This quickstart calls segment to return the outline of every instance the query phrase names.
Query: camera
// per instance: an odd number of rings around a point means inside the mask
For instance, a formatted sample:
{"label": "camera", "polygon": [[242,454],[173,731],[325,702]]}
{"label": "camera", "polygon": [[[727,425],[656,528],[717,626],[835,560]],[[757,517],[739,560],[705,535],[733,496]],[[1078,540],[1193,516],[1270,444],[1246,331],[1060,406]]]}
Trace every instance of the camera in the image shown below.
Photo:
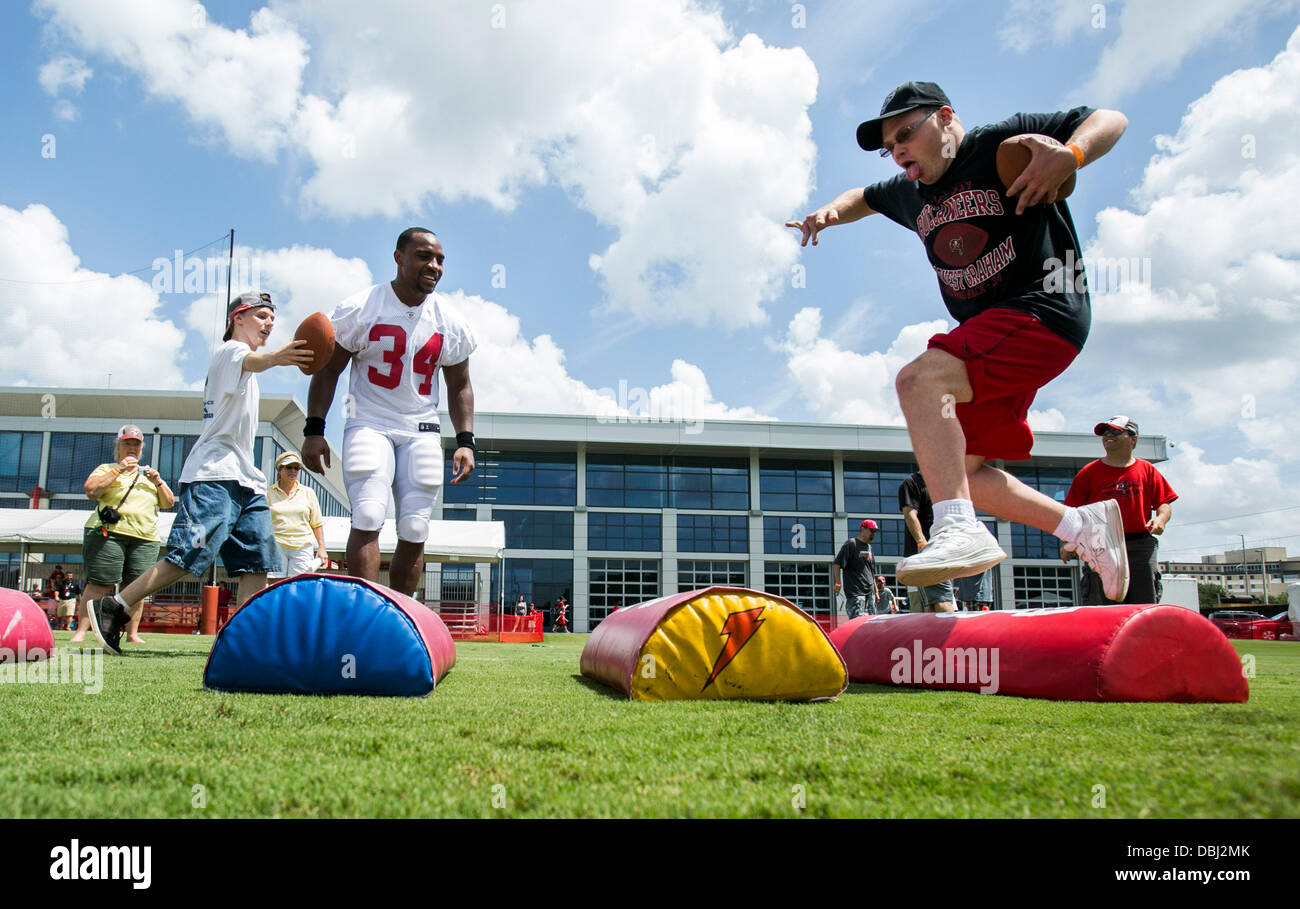
{"label": "camera", "polygon": [[111,506],[103,506],[98,509],[98,514],[102,522],[107,525],[111,524],[115,524],[120,521],[121,516],[117,509]]}

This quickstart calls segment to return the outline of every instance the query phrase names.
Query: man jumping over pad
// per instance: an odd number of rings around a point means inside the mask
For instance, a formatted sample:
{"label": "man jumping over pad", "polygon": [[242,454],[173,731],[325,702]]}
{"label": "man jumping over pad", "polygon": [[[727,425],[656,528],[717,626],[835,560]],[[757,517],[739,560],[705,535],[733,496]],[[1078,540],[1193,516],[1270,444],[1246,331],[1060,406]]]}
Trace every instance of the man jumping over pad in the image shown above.
{"label": "man jumping over pad", "polygon": [[[1108,599],[1122,600],[1129,582],[1121,516],[1113,500],[1070,509],[986,463],[989,459],[1029,459],[1033,438],[1026,415],[1037,391],[1066,369],[1082,348],[1090,326],[1090,305],[1083,276],[1063,264],[1081,261],[1076,231],[1065,202],[1048,203],[1072,172],[1105,154],[1123,133],[1128,121],[1120,112],[1082,107],[1051,114],[1018,114],[997,124],[966,130],[938,84],[909,81],[887,95],[879,116],[859,125],[856,138],[863,149],[891,156],[904,172],[870,187],[850,189],[790,227],[801,230],[804,247],[829,225],[852,222],[878,212],[919,234],[936,273],[944,301],[958,328],[930,339],[927,351],[900,370],[895,383],[919,467],[934,500],[934,526],[926,547],[897,564],[898,583],[921,587],[982,572],[1007,557],[974,509],[1055,534],[1101,576]],[[1005,190],[996,173],[998,144],[1012,136],[1031,149],[1032,161]]]}

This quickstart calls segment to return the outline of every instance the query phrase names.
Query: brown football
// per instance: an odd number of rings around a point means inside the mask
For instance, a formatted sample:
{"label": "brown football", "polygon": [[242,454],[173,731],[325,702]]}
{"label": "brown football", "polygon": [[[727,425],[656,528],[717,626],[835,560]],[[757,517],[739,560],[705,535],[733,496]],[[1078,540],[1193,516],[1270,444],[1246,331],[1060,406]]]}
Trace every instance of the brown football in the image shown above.
{"label": "brown football", "polygon": [[[1000,143],[996,156],[996,167],[999,178],[1005,188],[1009,188],[1029,164],[1032,154],[1029,147],[1017,141],[1015,136]],[[1076,184],[1076,173],[1071,173],[1057,190],[1053,203],[1066,198],[1071,194]]]}
{"label": "brown football", "polygon": [[305,347],[313,352],[313,358],[310,364],[298,367],[304,374],[311,375],[321,370],[332,357],[334,350],[334,331],[328,318],[323,313],[317,312],[304,319],[297,329],[294,339],[307,341]]}

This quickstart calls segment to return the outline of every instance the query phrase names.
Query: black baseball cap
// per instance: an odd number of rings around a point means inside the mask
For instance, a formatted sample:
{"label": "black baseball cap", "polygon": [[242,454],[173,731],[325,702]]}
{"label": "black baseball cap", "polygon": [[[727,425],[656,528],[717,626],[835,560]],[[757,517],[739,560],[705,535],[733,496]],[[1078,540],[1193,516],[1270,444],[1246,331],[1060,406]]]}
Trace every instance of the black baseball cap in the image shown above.
{"label": "black baseball cap", "polygon": [[240,294],[228,303],[226,326],[222,341],[230,341],[233,331],[233,317],[239,313],[256,308],[266,307],[273,311],[276,309],[269,293],[256,291],[251,291]]}
{"label": "black baseball cap", "polygon": [[864,150],[871,151],[883,148],[882,129],[883,121],[893,116],[923,107],[952,107],[948,97],[936,83],[911,81],[900,85],[887,95],[877,118],[865,121],[858,126],[856,134],[858,143]]}

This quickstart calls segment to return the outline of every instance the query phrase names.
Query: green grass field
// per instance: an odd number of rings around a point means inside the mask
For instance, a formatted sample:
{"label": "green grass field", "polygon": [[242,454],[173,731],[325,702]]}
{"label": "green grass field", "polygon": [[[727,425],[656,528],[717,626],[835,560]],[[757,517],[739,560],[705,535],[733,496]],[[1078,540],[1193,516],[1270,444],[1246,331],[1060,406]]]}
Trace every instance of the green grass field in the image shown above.
{"label": "green grass field", "polygon": [[854,685],[836,702],[814,704],[723,702],[637,703],[580,677],[577,663],[586,635],[547,636],[543,645],[460,644],[458,664],[430,698],[414,699],[220,694],[203,690],[200,676],[213,638],[153,634],[147,645],[104,659],[102,692],[92,695],[73,685],[0,683],[0,805],[9,817],[1089,817],[1295,817],[1300,814],[1300,644],[1236,641],[1237,650],[1257,657],[1249,704],[1225,705],[1071,703]]}

